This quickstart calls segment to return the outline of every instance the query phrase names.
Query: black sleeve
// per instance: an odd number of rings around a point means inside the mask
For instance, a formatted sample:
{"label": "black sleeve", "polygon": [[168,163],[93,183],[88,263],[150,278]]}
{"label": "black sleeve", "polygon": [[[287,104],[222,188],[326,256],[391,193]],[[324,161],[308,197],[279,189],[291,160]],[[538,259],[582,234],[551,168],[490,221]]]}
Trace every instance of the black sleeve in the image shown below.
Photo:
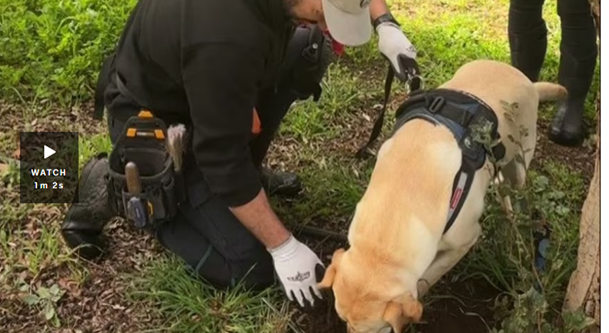
{"label": "black sleeve", "polygon": [[263,73],[263,58],[251,50],[231,44],[219,43],[194,46],[185,51],[182,61],[182,74],[193,123],[193,149],[198,166],[202,171],[213,192],[217,194],[231,207],[243,205],[252,200],[261,191],[261,181],[257,169],[254,167],[249,149],[253,119],[253,113],[257,92],[256,83]]}

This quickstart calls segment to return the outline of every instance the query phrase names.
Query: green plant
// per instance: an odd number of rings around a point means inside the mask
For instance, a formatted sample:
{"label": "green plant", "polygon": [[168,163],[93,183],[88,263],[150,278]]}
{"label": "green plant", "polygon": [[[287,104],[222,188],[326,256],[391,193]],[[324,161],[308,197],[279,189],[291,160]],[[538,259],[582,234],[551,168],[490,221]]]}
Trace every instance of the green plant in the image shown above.
{"label": "green plant", "polygon": [[260,293],[251,292],[240,285],[230,291],[222,291],[214,289],[185,268],[182,261],[174,256],[159,258],[140,275],[133,276],[129,296],[132,300],[153,307],[166,318],[166,325],[158,330],[165,332],[190,332],[213,333],[218,332],[235,333],[256,332],[265,333],[286,332],[289,326],[294,332],[299,333],[298,327],[290,321],[291,310],[286,301],[281,302],[275,289],[269,289]]}
{"label": "green plant", "polygon": [[29,306],[33,306],[40,309],[46,320],[52,323],[54,327],[60,327],[61,323],[56,311],[56,304],[64,295],[65,291],[61,290],[57,284],[53,284],[50,288],[43,287],[39,287],[33,290],[32,286],[25,283],[22,283],[18,290],[22,293],[22,301]]}
{"label": "green plant", "polygon": [[0,93],[7,99],[26,101],[34,100],[40,103],[47,101],[64,104],[85,100],[91,97],[98,70],[104,57],[110,52],[118,40],[118,36],[135,1],[102,0],[60,1],[42,0],[20,1],[0,0],[0,41],[3,46],[0,50]]}
{"label": "green plant", "polygon": [[[509,196],[513,205],[513,210],[509,210],[506,206],[493,205],[486,214],[495,220],[495,228],[499,222],[502,227],[499,232],[506,241],[498,241],[492,250],[476,259],[488,267],[476,266],[480,272],[487,271],[485,278],[499,284],[508,292],[497,300],[495,307],[495,317],[501,321],[501,330],[493,329],[493,333],[531,332],[556,333],[578,332],[591,323],[589,318],[582,317],[582,313],[563,316],[557,308],[564,297],[564,286],[570,273],[574,268],[574,260],[563,259],[575,256],[574,235],[568,231],[573,227],[560,222],[567,220],[576,221],[577,215],[571,215],[573,200],[567,201],[565,192],[560,188],[552,187],[550,179],[533,171],[529,171],[528,184],[522,188],[514,188],[504,183],[491,186],[491,196],[499,201]],[[529,135],[527,129],[521,128],[518,137],[506,138],[521,148],[515,161],[521,164],[525,163],[524,155],[532,153],[521,144],[523,138]],[[503,106],[507,113],[506,119],[512,122],[517,104],[504,102]],[[491,141],[487,129],[476,136],[487,148],[496,143]],[[543,253],[537,241],[546,236],[550,241],[550,245]],[[500,250],[507,254],[503,259],[491,259],[490,256]],[[553,234],[543,234],[548,225],[552,228]],[[569,188],[573,192],[578,193],[578,188]],[[542,260],[545,265],[538,265],[538,260]]]}

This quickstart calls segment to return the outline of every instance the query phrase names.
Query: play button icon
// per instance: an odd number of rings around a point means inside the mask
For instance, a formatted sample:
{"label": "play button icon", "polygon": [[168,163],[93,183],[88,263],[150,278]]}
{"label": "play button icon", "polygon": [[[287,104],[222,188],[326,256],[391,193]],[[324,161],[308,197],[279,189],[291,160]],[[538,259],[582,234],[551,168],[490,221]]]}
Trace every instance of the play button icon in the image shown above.
{"label": "play button icon", "polygon": [[56,153],[56,151],[49,147],[45,145],[44,146],[44,159],[46,159],[52,155]]}

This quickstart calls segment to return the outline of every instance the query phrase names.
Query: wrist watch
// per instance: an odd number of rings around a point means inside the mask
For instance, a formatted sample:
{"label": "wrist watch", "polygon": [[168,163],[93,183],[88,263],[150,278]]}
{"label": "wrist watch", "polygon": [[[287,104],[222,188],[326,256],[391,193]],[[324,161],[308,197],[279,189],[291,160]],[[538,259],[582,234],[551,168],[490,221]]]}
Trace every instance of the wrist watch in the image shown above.
{"label": "wrist watch", "polygon": [[400,25],[397,21],[392,15],[392,14],[388,12],[378,17],[373,21],[373,26],[375,30],[380,24],[387,22],[390,22],[400,27]]}

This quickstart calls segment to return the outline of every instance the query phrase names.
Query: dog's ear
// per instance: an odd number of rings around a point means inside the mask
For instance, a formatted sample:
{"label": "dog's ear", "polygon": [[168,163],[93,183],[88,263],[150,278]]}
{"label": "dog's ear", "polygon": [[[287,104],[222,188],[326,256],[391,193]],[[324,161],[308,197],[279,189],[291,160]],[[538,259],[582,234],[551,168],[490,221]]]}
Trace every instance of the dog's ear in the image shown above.
{"label": "dog's ear", "polygon": [[383,316],[383,319],[391,325],[394,333],[401,333],[406,323],[411,322],[418,323],[421,319],[423,311],[423,306],[419,301],[413,298],[409,293],[388,303]]}
{"label": "dog's ear", "polygon": [[326,289],[332,287],[337,270],[343,255],[345,254],[345,250],[341,248],[335,251],[332,258],[331,263],[326,270],[322,281],[318,283],[317,287],[320,289]]}
{"label": "dog's ear", "polygon": [[405,317],[406,317],[411,321],[415,323],[420,323],[423,313],[423,305],[417,300],[410,296],[402,305],[403,312]]}
{"label": "dog's ear", "polygon": [[383,317],[384,320],[390,324],[392,328],[394,333],[401,333],[406,322],[405,318],[403,315],[402,305],[394,301],[390,301],[387,305]]}

